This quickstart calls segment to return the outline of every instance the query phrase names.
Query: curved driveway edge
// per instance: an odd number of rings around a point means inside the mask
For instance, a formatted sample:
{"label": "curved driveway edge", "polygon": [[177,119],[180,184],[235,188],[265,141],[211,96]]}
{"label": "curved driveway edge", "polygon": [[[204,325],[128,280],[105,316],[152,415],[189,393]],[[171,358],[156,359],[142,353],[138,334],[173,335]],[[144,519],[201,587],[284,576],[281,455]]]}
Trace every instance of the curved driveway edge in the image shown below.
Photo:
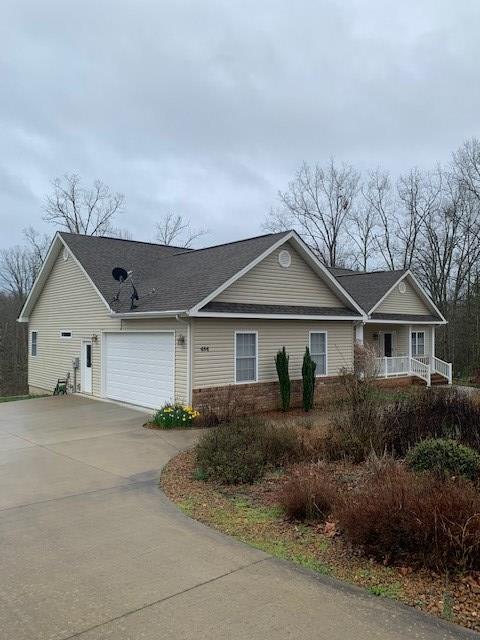
{"label": "curved driveway edge", "polygon": [[0,404],[0,622],[3,637],[21,640],[112,639],[116,640],[203,639],[329,639],[459,639],[479,636],[399,604],[371,596],[362,590],[274,559],[186,517],[172,504],[158,487],[159,469],[177,452],[194,444],[196,432],[158,432],[140,428],[146,415],[124,407],[73,396],[39,399]]}

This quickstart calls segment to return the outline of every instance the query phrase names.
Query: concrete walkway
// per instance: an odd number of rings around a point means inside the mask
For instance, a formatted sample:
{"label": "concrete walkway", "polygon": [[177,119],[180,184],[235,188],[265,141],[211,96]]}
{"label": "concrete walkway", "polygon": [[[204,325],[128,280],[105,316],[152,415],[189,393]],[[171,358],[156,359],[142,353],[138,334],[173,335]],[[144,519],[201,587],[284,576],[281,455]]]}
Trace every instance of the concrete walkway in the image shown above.
{"label": "concrete walkway", "polygon": [[146,415],[119,406],[75,397],[33,399],[0,405],[0,637],[10,640],[64,640],[69,638],[126,640],[305,639],[448,639],[474,637],[470,633],[394,603],[370,596],[361,591],[293,567],[213,531],[183,516],[158,489],[159,471],[169,458],[195,441],[196,432],[153,432],[141,428]]}

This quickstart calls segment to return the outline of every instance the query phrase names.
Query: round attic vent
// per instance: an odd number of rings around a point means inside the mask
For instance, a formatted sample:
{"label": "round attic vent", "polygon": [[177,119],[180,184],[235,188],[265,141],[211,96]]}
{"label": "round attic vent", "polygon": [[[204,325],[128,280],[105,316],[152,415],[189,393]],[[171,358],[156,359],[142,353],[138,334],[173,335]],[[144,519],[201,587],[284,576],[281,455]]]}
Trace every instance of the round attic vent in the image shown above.
{"label": "round attic vent", "polygon": [[281,250],[279,253],[278,257],[278,261],[281,267],[286,268],[290,267],[291,261],[291,256],[288,250]]}
{"label": "round attic vent", "polygon": [[63,253],[63,260],[66,261],[68,260],[69,256],[69,252],[67,248],[65,247],[64,246]]}
{"label": "round attic vent", "polygon": [[406,286],[404,282],[403,281],[399,283],[398,288],[399,292],[402,294],[404,294],[406,291]]}

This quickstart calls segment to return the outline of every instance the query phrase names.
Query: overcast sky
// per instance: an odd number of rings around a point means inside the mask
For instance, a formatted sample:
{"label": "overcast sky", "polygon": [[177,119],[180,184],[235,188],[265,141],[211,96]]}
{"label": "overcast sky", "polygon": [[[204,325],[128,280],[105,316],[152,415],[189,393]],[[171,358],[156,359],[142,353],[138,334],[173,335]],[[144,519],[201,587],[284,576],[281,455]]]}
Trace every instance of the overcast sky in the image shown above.
{"label": "overcast sky", "polygon": [[190,217],[195,225],[207,225],[212,231],[204,243],[221,242],[259,233],[266,213],[302,161],[325,163],[330,156],[356,164],[361,170],[381,165],[396,174],[414,165],[424,167],[448,160],[451,152],[467,137],[480,136],[480,3],[476,0],[340,0],[328,2],[324,0],[191,0],[2,0],[0,27],[0,151],[0,248],[21,241],[21,229],[31,223],[41,229],[42,203],[52,178],[74,171],[90,182],[98,177],[125,196],[127,207],[117,225],[127,228],[135,239],[151,239],[157,217],[171,211]]}

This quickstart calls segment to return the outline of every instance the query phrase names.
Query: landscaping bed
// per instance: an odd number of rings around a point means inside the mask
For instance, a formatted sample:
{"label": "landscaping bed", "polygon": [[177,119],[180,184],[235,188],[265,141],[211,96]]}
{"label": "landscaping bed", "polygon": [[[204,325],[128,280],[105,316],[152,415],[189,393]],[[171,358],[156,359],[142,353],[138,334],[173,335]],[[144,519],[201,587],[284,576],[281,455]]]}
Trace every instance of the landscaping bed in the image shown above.
{"label": "landscaping bed", "polygon": [[350,377],[345,380],[345,402],[319,415],[318,411],[307,412],[272,413],[262,417],[236,418],[205,430],[194,451],[180,454],[165,468],[161,482],[166,493],[188,515],[267,552],[317,571],[367,588],[374,595],[393,598],[480,632],[480,406],[477,401],[453,390],[420,389],[406,395],[380,398],[371,382]]}
{"label": "landscaping bed", "polygon": [[[222,485],[218,483],[196,479],[196,463],[194,450],[179,454],[169,462],[162,475],[161,484],[167,496],[189,516],[270,554],[291,561],[320,573],[364,587],[374,595],[392,598],[466,627],[480,631],[480,571],[450,576],[430,570],[417,568],[407,565],[387,565],[359,554],[345,540],[333,523],[307,523],[288,520],[278,505],[278,497],[288,477],[288,473],[279,471],[267,473],[261,481],[247,485]],[[362,470],[344,461],[328,465],[330,473],[337,476],[351,486],[361,481]]]}

